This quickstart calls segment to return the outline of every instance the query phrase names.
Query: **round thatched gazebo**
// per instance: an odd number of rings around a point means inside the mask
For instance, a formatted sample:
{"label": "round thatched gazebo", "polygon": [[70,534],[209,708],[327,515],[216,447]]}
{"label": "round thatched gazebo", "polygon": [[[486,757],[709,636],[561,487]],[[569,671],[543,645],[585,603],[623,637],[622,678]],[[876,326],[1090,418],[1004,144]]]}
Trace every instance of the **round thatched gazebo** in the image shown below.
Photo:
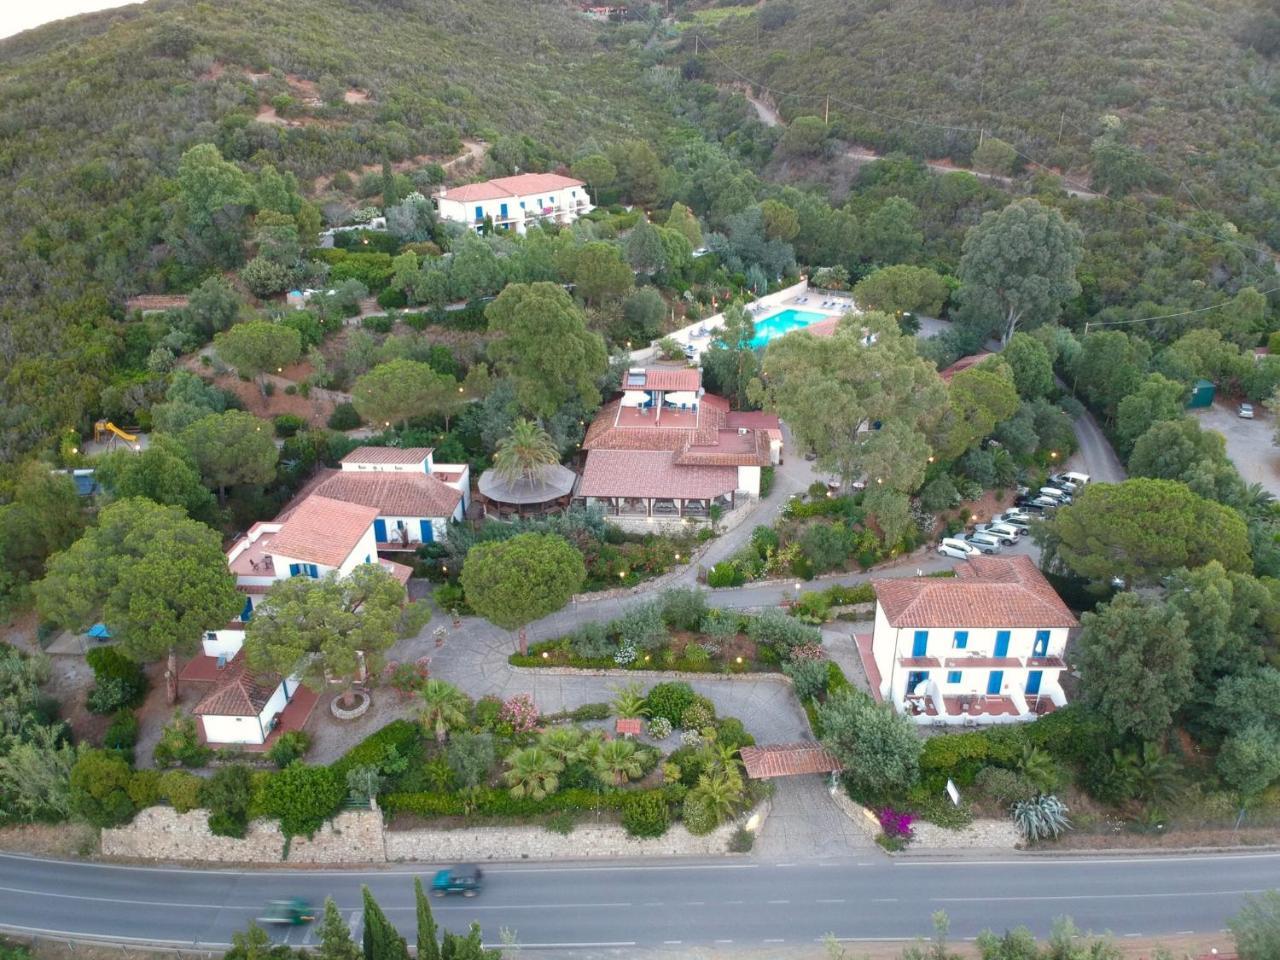
{"label": "round thatched gazebo", "polygon": [[569,506],[578,475],[566,467],[557,464],[545,467],[536,478],[519,478],[513,481],[502,478],[494,469],[486,470],[478,479],[478,499],[487,516],[506,518],[518,516],[535,516],[562,511]]}

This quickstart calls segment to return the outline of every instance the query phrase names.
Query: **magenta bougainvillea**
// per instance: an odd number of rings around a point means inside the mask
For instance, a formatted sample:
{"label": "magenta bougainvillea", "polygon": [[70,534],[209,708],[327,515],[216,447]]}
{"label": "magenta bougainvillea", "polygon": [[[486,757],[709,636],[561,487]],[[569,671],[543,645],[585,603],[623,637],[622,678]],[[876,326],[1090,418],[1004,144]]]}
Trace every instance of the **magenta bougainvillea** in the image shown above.
{"label": "magenta bougainvillea", "polygon": [[899,837],[906,840],[910,840],[913,834],[912,827],[915,817],[914,813],[899,811],[887,807],[879,811],[878,817],[881,828],[884,834],[889,837]]}

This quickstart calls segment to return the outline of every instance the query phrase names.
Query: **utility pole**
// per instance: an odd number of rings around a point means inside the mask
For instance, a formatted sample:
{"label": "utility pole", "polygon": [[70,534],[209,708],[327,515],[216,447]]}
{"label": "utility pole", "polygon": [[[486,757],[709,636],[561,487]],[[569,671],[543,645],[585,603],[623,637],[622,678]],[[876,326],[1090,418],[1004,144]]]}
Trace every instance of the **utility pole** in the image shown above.
{"label": "utility pole", "polygon": [[829,125],[829,115],[830,97],[828,93],[825,100],[824,115],[824,125]]}

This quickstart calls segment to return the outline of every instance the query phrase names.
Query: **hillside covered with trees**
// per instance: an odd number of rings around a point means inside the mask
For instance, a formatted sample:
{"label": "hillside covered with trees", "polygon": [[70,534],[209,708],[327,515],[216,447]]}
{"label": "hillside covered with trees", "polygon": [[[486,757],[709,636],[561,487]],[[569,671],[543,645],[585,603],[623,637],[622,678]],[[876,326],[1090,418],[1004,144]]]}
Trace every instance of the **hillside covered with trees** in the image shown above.
{"label": "hillside covered with trees", "polygon": [[824,113],[829,95],[834,136],[883,152],[898,150],[970,166],[981,139],[996,137],[1017,151],[979,153],[976,165],[1004,174],[1044,165],[1111,195],[1147,191],[1225,211],[1243,229],[1280,242],[1280,182],[1280,112],[1276,57],[1280,49],[1280,15],[1273,0],[1143,0],[1136,2],[1025,0],[769,0],[748,15],[729,16],[693,30],[709,41],[702,65],[718,80],[749,83],[771,95],[785,119]]}

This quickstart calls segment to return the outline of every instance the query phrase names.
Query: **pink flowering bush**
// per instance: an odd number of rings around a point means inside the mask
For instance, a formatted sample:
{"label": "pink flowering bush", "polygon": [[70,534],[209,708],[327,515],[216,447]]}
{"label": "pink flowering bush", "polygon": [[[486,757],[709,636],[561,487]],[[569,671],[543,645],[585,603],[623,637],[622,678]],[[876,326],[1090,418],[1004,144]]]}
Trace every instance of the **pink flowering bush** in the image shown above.
{"label": "pink flowering bush", "polygon": [[500,715],[500,721],[509,724],[514,732],[519,733],[531,732],[536,729],[540,718],[539,712],[530,696],[526,694],[518,694],[504,701]]}
{"label": "pink flowering bush", "polygon": [[913,835],[912,825],[916,816],[911,812],[899,811],[887,807],[879,811],[878,818],[883,833],[890,838],[900,838],[904,840],[910,840]]}

